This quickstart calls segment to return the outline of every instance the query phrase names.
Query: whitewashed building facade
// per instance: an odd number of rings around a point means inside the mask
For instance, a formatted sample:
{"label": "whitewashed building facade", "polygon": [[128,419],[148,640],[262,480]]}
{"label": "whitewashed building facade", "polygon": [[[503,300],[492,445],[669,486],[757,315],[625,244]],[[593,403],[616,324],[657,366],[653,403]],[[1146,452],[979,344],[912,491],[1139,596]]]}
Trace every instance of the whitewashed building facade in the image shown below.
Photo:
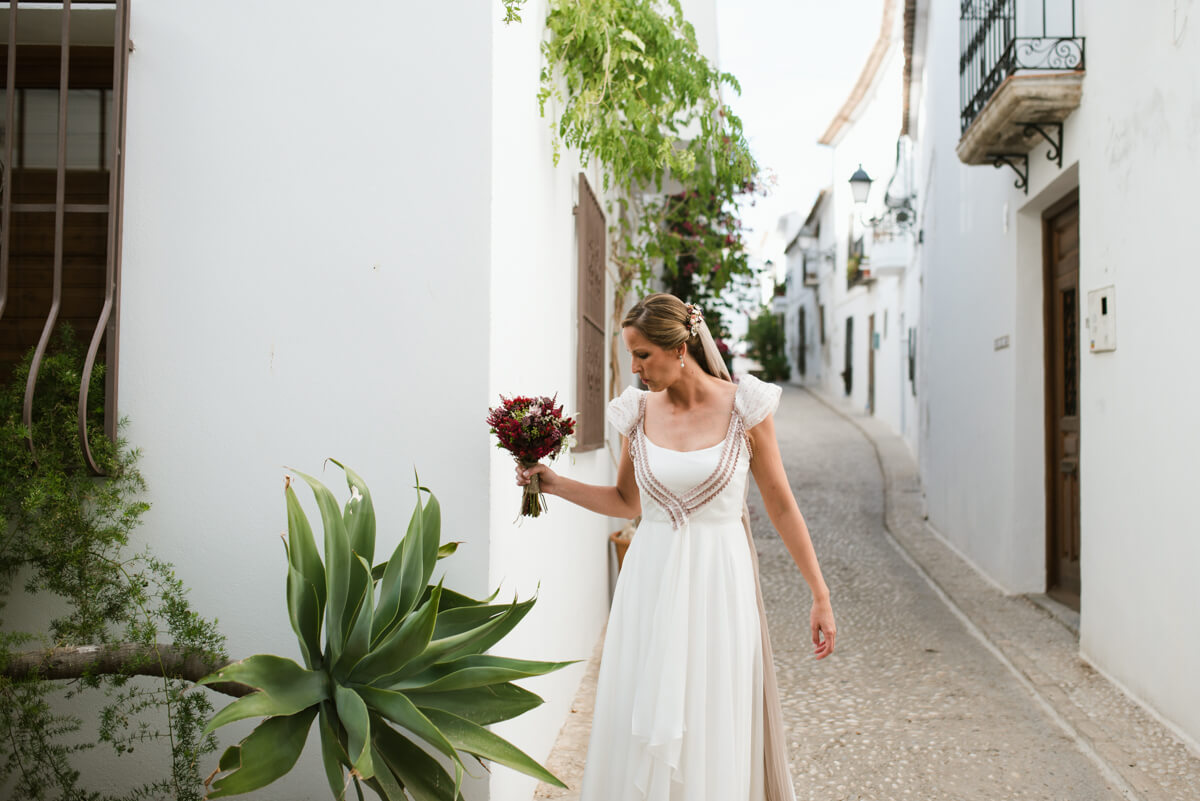
{"label": "whitewashed building facade", "polygon": [[916,148],[921,274],[920,464],[930,525],[981,571],[1010,593],[1046,593],[1079,612],[1080,655],[1196,745],[1200,738],[1200,596],[1193,569],[1200,560],[1200,529],[1191,497],[1200,474],[1193,461],[1200,425],[1188,402],[1200,392],[1200,372],[1182,326],[1200,289],[1200,273],[1190,267],[1196,179],[1200,172],[1200,7],[1167,0],[1138,4],[1016,0],[965,6],[957,0],[909,0],[907,39],[913,66],[905,100]]}
{"label": "whitewashed building facade", "polygon": [[[960,0],[885,2],[885,13],[904,17],[889,41],[903,59],[871,58],[855,91],[821,143],[833,145],[833,176],[788,245],[788,286],[775,311],[786,315],[793,380],[846,396],[902,433],[919,462],[930,528],[1006,593],[1035,595],[1079,628],[1079,654],[1195,747],[1200,737],[1200,596],[1192,569],[1200,560],[1200,529],[1191,499],[1200,422],[1188,402],[1200,392],[1200,372],[1183,329],[1189,303],[1200,294],[1200,273],[1190,267],[1190,219],[1200,205],[1192,195],[1200,167],[1200,7],[1166,0],[1139,5],[1026,0],[963,4]],[[847,181],[859,162],[876,181],[867,205],[854,210]],[[861,250],[871,281],[847,288],[846,259],[864,232]],[[799,358],[799,311],[827,328],[804,334],[804,359]],[[904,225],[895,225],[897,200],[907,200]]]}
{"label": "whitewashed building facade", "polygon": [[[606,398],[612,294],[602,250],[583,265],[576,211],[601,184],[596,165],[583,170],[569,149],[553,164],[549,118],[540,118],[537,103],[545,0],[526,3],[521,24],[504,25],[502,4],[319,3],[308,0],[182,4],[168,0],[120,0],[129,18],[121,202],[115,208],[119,271],[115,310],[106,340],[114,416],[129,417],[125,436],[139,449],[151,507],[139,534],[160,556],[175,563],[199,613],[218,619],[234,658],[260,652],[297,655],[283,597],[286,565],[277,537],[284,526],[284,466],[316,474],[342,495],[340,475],[321,466],[331,456],[356,469],[372,488],[380,523],[379,550],[389,552],[403,533],[415,498],[414,468],[443,505],[443,539],[463,542],[445,566],[447,585],[470,595],[539,596],[533,611],[496,650],[529,659],[588,659],[601,635],[609,605],[609,535],[616,523],[552,499],[549,516],[514,525],[519,499],[511,459],[494,447],[483,419],[500,394],[557,394],[571,412],[602,416]],[[585,668],[580,664],[527,683],[547,704],[495,729],[540,761],[551,749]],[[254,798],[322,799],[328,795],[314,736],[295,771]],[[77,39],[122,58],[112,7],[76,7],[72,21]],[[163,758],[150,749],[118,761],[98,751],[81,765],[93,786],[115,790],[136,779],[138,760]],[[499,766],[467,786],[468,799],[531,799],[535,781]],[[59,45],[61,11],[50,4],[17,17],[17,47]],[[561,461],[559,467],[583,482],[611,483],[615,473],[611,442]],[[710,57],[715,57],[715,5],[698,0],[684,4]],[[116,123],[101,116],[72,131],[89,142],[111,141]],[[221,729],[222,748],[249,732],[249,722]],[[113,164],[102,161],[67,168],[108,174]],[[47,311],[34,303],[21,313],[43,320]],[[50,135],[31,121],[29,142]]]}
{"label": "whitewashed building facade", "polygon": [[[904,124],[903,88],[905,79],[904,24],[900,2],[885,4],[879,33],[855,86],[817,144],[830,148],[831,182],[819,194],[802,225],[790,230],[786,246],[787,271],[786,294],[775,302],[776,312],[784,315],[792,382],[820,387],[885,420],[914,448],[918,447],[915,387],[915,350],[920,304],[920,272],[912,257],[916,242],[913,207],[912,148]],[[856,203],[848,180],[860,169],[875,180],[865,203]]]}

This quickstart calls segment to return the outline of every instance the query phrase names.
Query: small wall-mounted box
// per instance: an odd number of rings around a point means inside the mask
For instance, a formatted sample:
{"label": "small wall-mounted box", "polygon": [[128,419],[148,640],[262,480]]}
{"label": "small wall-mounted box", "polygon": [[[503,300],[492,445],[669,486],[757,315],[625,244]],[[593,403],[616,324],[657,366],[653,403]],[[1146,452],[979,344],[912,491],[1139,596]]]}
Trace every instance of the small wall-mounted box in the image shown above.
{"label": "small wall-mounted box", "polygon": [[1114,351],[1116,347],[1115,311],[1115,287],[1111,285],[1088,292],[1088,324],[1090,352]]}

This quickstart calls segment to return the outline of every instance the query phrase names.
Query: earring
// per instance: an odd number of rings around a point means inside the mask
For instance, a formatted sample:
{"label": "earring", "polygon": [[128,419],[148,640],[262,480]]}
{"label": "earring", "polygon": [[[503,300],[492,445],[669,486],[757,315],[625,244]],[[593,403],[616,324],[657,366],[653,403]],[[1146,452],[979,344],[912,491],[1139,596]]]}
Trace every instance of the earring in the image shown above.
{"label": "earring", "polygon": [[681,356],[681,360],[680,363],[681,367],[685,367],[686,365],[684,360]]}

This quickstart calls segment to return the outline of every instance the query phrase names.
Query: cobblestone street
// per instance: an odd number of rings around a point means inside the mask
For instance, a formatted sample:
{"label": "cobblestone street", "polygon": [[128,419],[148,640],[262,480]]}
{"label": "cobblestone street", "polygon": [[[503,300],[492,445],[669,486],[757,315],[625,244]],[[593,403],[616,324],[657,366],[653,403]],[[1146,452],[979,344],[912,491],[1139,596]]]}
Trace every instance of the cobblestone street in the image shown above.
{"label": "cobblestone street", "polygon": [[809,592],[765,514],[755,487],[751,489],[750,505],[786,720],[791,736],[793,774],[799,799],[1030,799],[1094,801],[1120,798],[1097,769],[1045,714],[1015,678],[963,624],[890,543],[883,532],[883,481],[872,444],[851,424],[806,392],[788,389],[776,419],[786,469],[812,535],[832,597],[838,625],[838,651],[825,661],[812,660],[808,628]]}
{"label": "cobblestone street", "polygon": [[[1076,634],[1053,615],[1023,597],[1004,596],[929,533],[920,518],[919,487],[907,448],[882,423],[807,391],[787,387],[775,420],[788,476],[811,532],[838,618],[838,643],[835,655],[819,662],[811,657],[808,589],[764,512],[756,488],[751,484],[750,507],[772,637],[797,798],[812,801],[894,801],[900,799],[1039,799],[1045,801],[1103,801],[1125,798],[1147,801],[1193,801],[1200,796],[1200,760],[1160,723],[1079,658]],[[537,798],[575,799],[585,759],[596,658],[548,764],[573,789],[561,792],[542,785]]]}

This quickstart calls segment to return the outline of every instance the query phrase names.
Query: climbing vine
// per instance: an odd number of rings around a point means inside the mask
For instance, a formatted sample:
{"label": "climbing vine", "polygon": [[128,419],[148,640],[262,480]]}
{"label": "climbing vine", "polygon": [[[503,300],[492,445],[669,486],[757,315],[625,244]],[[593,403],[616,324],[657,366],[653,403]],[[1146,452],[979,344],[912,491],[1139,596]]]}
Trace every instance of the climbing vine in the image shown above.
{"label": "climbing vine", "polygon": [[[198,801],[204,793],[198,758],[216,748],[214,737],[201,734],[212,709],[206,691],[179,677],[178,664],[190,658],[203,665],[226,663],[223,636],[189,606],[186,589],[169,563],[130,546],[130,536],[148,507],[139,497],[146,487],[137,467],[137,452],[121,441],[114,443],[103,435],[104,366],[97,365],[89,382],[90,449],[107,475],[96,479],[87,472],[78,440],[77,401],[83,360],[82,349],[67,327],[63,327],[39,369],[32,432],[23,425],[21,413],[30,356],[17,366],[7,386],[0,388],[0,583],[0,613],[26,620],[34,608],[57,610],[45,629],[22,631],[9,618],[0,622],[0,783],[22,799],[84,799],[106,801],[112,797],[87,789],[73,759],[82,752],[106,745],[118,755],[150,747],[167,755],[168,763],[160,776],[118,797],[124,801],[165,798]],[[98,720],[85,720],[70,712],[73,698],[101,694]],[[30,433],[37,449],[32,454],[26,444]]]}
{"label": "climbing vine", "polygon": [[[555,164],[563,144],[577,150],[584,166],[594,159],[601,165],[603,190],[615,189],[618,199],[610,208],[611,261],[614,267],[616,329],[629,291],[670,290],[687,300],[707,301],[710,314],[724,306],[722,291],[735,276],[751,272],[737,208],[761,192],[758,166],[748,148],[740,118],[722,101],[724,92],[741,93],[735,76],[715,68],[701,53],[693,26],[686,21],[679,0],[549,0],[542,45],[543,63],[538,101],[543,116],[551,115]],[[506,22],[519,22],[524,0],[503,0]]]}

